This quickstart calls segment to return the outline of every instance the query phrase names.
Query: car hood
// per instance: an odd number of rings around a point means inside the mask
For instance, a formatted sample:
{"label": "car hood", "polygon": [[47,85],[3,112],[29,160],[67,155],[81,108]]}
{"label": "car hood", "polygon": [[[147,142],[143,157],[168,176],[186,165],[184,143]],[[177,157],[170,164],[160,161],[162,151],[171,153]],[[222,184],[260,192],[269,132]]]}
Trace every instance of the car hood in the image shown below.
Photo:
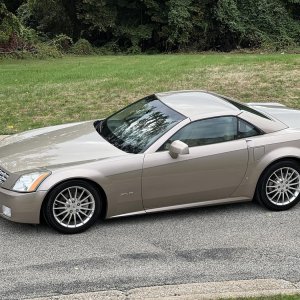
{"label": "car hood", "polygon": [[300,110],[288,108],[283,105],[276,103],[248,103],[248,105],[259,111],[276,119],[280,121],[286,125],[291,128],[300,129]]}
{"label": "car hood", "polygon": [[51,168],[51,166],[55,166],[63,164],[76,164],[94,160],[124,155],[128,154],[116,148],[99,135],[95,129],[92,121],[87,122],[68,124],[43,128],[26,132],[21,134],[17,134],[4,139],[0,144],[0,166],[10,172],[18,172],[42,168]]}

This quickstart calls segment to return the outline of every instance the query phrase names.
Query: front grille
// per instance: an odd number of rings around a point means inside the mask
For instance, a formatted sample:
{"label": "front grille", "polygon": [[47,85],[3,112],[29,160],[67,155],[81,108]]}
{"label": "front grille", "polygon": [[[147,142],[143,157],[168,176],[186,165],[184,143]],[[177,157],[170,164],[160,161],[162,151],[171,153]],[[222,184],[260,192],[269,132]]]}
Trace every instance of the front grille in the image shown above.
{"label": "front grille", "polygon": [[9,174],[8,174],[4,171],[0,169],[0,184],[2,184],[6,182],[9,176]]}

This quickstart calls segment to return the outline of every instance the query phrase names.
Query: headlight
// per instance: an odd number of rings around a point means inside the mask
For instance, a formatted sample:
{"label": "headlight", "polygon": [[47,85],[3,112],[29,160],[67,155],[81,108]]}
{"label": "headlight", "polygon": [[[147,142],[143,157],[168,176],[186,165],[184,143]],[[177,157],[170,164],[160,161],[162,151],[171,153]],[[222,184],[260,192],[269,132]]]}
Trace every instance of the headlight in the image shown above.
{"label": "headlight", "polygon": [[38,187],[51,173],[51,172],[47,171],[49,172],[36,172],[28,174],[22,175],[15,184],[13,188],[14,191],[23,192],[31,192],[35,191]]}

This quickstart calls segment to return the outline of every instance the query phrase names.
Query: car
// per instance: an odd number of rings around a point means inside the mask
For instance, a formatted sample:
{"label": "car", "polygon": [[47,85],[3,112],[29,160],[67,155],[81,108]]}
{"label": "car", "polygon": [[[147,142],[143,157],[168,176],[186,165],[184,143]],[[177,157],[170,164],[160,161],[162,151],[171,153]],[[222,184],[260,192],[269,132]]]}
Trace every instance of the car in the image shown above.
{"label": "car", "polygon": [[78,233],[87,229],[99,218],[111,218],[185,208],[249,201],[256,199],[268,209],[279,211],[288,209],[299,203],[300,195],[300,110],[290,109],[279,103],[243,103],[211,92],[203,91],[176,91],[153,94],[133,103],[105,119],[53,126],[29,131],[8,137],[0,142],[0,213],[2,217],[16,222],[37,224],[44,220],[53,228],[62,233]]}

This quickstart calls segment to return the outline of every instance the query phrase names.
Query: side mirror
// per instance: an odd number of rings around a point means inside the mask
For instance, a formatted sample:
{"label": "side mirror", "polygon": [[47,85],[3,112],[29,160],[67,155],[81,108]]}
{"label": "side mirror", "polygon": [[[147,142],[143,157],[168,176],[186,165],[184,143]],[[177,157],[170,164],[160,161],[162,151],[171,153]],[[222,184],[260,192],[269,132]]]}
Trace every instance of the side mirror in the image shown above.
{"label": "side mirror", "polygon": [[170,156],[175,159],[176,157],[177,159],[178,155],[182,155],[189,154],[189,149],[188,145],[183,142],[179,140],[177,140],[171,143],[173,144],[170,145],[169,152]]}

